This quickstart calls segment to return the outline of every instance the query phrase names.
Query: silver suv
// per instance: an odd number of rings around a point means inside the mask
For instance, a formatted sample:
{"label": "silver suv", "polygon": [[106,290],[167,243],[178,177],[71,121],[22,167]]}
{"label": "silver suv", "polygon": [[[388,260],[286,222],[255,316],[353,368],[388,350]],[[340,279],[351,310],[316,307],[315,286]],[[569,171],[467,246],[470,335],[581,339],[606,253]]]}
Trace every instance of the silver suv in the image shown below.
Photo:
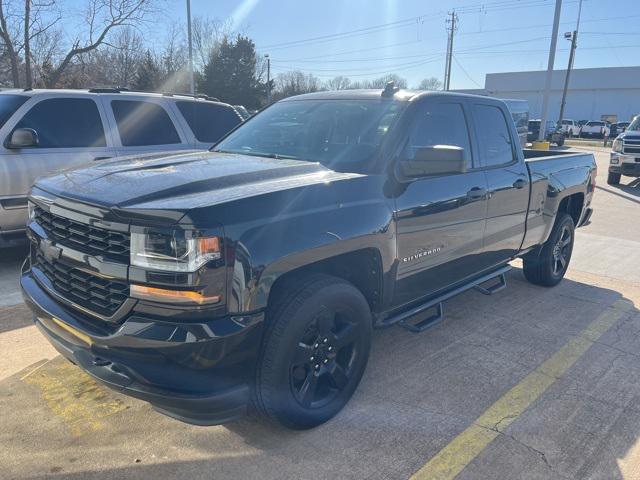
{"label": "silver suv", "polygon": [[27,193],[37,177],[79,165],[128,155],[178,150],[207,149],[243,120],[232,106],[202,98],[170,94],[135,93],[113,89],[93,89],[89,90],[14,90],[0,92],[0,209],[0,246],[22,235],[27,221]]}

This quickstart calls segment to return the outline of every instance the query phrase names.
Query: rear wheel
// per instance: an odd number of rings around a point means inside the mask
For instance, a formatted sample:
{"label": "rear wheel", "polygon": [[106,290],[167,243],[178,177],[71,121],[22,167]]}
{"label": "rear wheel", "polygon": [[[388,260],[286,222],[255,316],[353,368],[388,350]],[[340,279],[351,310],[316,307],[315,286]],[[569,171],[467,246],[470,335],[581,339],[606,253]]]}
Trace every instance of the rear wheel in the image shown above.
{"label": "rear wheel", "polygon": [[621,179],[621,175],[622,174],[609,172],[608,174],[607,183],[610,185],[618,185]]}
{"label": "rear wheel", "polygon": [[341,410],[353,394],[365,370],[370,348],[372,324],[371,314],[367,301],[358,289],[342,279],[317,273],[282,286],[279,297],[268,311],[268,325],[257,370],[255,402],[261,412],[287,427],[297,429],[311,428],[327,421]]}
{"label": "rear wheel", "polygon": [[548,239],[543,245],[538,255],[534,256],[528,255],[523,258],[523,269],[526,279],[531,283],[544,286],[554,286],[560,282],[564,276],[568,268],[572,253],[574,240],[575,226],[572,217],[565,213],[558,215],[553,229]]}

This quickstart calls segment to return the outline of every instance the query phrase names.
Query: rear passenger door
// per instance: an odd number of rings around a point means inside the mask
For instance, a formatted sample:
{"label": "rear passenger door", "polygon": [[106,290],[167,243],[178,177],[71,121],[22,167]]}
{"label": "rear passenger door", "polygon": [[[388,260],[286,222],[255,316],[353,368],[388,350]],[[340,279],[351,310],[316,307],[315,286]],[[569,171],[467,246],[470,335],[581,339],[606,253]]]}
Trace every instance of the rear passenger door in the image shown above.
{"label": "rear passenger door", "polygon": [[529,200],[529,191],[530,187],[528,171],[519,151],[520,146],[505,111],[497,104],[474,102],[472,107],[479,158],[487,181],[489,195],[487,217],[484,239],[485,244],[483,257],[489,266],[500,264],[514,257],[520,248],[524,236]]}
{"label": "rear passenger door", "polygon": [[193,148],[179,125],[174,120],[173,113],[170,108],[170,102],[165,102],[160,99],[151,98],[147,99],[129,98],[122,96],[111,95],[102,97],[105,108],[109,115],[118,156],[150,153]]}
{"label": "rear passenger door", "polygon": [[186,100],[184,101],[176,101],[176,106],[193,135],[195,148],[209,148],[219,141],[226,134],[243,121],[235,110],[230,106],[202,100],[196,100],[190,101]]}
{"label": "rear passenger door", "polygon": [[12,196],[15,200],[10,207],[3,212],[1,221],[3,230],[22,229],[26,226],[27,214],[26,197],[31,186],[38,177],[110,157],[114,154],[112,146],[104,127],[105,115],[94,99],[86,96],[68,96],[68,97],[37,95],[29,102],[25,104],[2,129],[8,135],[17,128],[29,128],[35,130],[39,141],[37,146],[27,148],[11,149],[1,146],[3,160],[7,167],[8,189],[4,194]]}

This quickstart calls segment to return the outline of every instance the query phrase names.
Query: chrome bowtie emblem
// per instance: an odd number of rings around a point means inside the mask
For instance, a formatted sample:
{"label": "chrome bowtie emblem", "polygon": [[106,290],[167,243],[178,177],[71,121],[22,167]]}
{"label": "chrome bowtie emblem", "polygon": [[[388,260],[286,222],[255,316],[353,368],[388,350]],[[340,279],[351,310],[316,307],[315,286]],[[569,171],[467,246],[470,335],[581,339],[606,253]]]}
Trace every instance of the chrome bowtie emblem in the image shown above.
{"label": "chrome bowtie emblem", "polygon": [[54,245],[50,240],[46,239],[42,239],[40,243],[40,249],[43,255],[47,261],[51,262],[60,258],[62,252],[61,248]]}

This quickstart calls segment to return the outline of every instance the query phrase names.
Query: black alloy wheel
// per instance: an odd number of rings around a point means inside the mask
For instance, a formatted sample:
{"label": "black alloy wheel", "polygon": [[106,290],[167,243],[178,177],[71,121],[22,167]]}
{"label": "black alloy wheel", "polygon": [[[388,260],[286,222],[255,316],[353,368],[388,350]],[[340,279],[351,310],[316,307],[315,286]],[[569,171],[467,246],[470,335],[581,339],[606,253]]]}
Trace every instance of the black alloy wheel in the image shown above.
{"label": "black alloy wheel", "polygon": [[349,383],[355,369],[354,360],[359,353],[356,341],[357,326],[346,312],[338,312],[324,307],[308,326],[304,334],[297,345],[290,368],[290,385],[295,399],[305,408],[319,408],[331,402]]}
{"label": "black alloy wheel", "polygon": [[267,310],[267,322],[261,354],[257,364],[254,403],[259,411],[272,419],[289,428],[300,429],[312,428],[332,418],[346,405],[359,383],[367,364],[371,340],[372,320],[370,308],[363,294],[352,284],[342,279],[324,274],[311,274],[282,281],[273,294],[273,300]]}

